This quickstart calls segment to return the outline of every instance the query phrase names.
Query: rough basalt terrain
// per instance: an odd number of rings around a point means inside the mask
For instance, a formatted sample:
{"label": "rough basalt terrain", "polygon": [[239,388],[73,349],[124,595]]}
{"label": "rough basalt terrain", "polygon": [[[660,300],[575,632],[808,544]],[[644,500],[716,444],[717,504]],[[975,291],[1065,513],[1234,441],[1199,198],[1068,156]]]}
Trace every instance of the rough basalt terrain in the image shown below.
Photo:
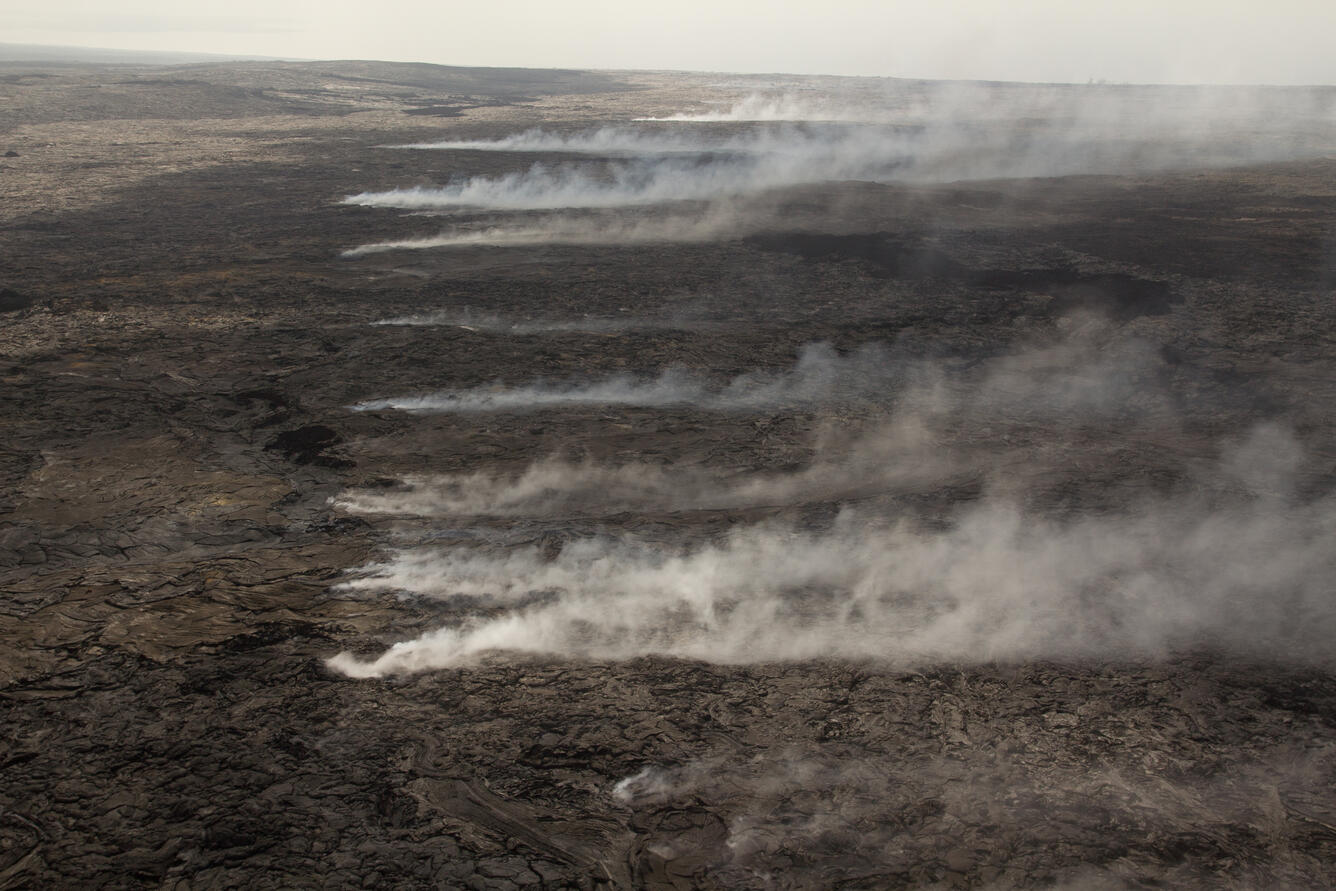
{"label": "rough basalt terrain", "polygon": [[[406,536],[492,535],[495,549],[537,545],[552,557],[581,536],[633,533],[649,541],[715,540],[733,527],[770,519],[822,527],[851,500],[940,522],[991,484],[976,473],[897,492],[808,492],[798,501],[683,510],[651,506],[479,519],[471,530],[340,510],[340,492],[391,490],[422,473],[515,473],[543,458],[704,468],[725,478],[801,471],[828,430],[865,426],[877,410],[860,403],[731,414],[685,404],[429,414],[350,407],[397,395],[683,368],[720,378],[790,367],[804,344],[828,342],[842,355],[874,343],[967,368],[1069,333],[1096,350],[1135,337],[1160,396],[1125,423],[1017,414],[936,429],[944,453],[1002,456],[992,476],[1023,482],[1025,504],[1050,516],[1108,512],[1139,499],[1191,489],[1225,442],[1260,422],[1284,423],[1309,456],[1294,485],[1305,503],[1331,496],[1336,462],[1336,160],[1326,157],[1222,168],[919,185],[849,182],[797,186],[745,199],[764,224],[703,240],[340,254],[361,244],[422,234],[401,211],[341,204],[348,194],[527,167],[496,153],[407,154],[386,146],[437,138],[493,138],[540,124],[571,129],[677,112],[751,87],[707,76],[460,69],[374,63],[248,63],[170,67],[0,63],[0,673],[0,888],[409,887],[477,888],[1318,887],[1336,884],[1336,677],[1322,658],[1274,638],[1242,651],[1209,640],[1166,653],[922,661],[846,657],[725,663],[649,654],[623,660],[495,652],[446,668],[354,681],[325,665],[340,651],[366,658],[487,605],[348,590],[337,584]],[[456,323],[376,326],[376,321],[437,312]],[[544,320],[546,331],[469,322]]]}

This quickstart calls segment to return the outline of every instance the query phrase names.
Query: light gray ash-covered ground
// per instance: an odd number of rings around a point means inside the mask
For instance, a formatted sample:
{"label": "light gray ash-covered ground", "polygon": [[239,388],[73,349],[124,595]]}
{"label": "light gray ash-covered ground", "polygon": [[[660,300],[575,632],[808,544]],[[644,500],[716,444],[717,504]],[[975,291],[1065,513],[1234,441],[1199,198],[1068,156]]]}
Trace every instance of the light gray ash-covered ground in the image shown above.
{"label": "light gray ash-covered ground", "polygon": [[1336,98],[1331,90],[1056,87],[446,68],[372,63],[247,63],[167,67],[7,61],[0,71],[0,641],[0,887],[460,887],[464,888],[1317,887],[1336,882],[1336,580]]}

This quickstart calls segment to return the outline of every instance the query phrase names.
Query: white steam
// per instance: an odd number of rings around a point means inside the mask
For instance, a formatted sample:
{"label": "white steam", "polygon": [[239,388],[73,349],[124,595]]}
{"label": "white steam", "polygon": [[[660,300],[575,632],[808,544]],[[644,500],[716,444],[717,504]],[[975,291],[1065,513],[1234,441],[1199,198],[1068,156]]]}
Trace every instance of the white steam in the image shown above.
{"label": "white steam", "polygon": [[509,388],[499,385],[493,388],[442,392],[416,397],[400,397],[368,401],[352,406],[355,411],[367,411],[391,409],[417,413],[512,411],[529,411],[550,408],[597,405],[665,406],[692,403],[717,402],[719,395],[709,393],[707,385],[682,370],[669,370],[656,378],[640,379],[625,375],[585,384],[535,384],[527,387]]}
{"label": "white steam", "polygon": [[485,140],[445,140],[394,146],[403,149],[447,151],[479,151],[588,154],[612,156],[625,155],[682,154],[697,154],[708,151],[729,152],[749,152],[757,150],[756,141],[743,138],[715,138],[707,133],[690,134],[645,132],[621,127],[606,127],[595,130],[568,134],[552,132],[537,128],[497,139]]}
{"label": "white steam", "polygon": [[887,138],[906,131],[892,126],[875,126],[858,122],[840,123],[812,120],[774,126],[768,125],[743,129],[702,127],[683,129],[609,127],[571,132],[552,131],[536,128],[496,139],[480,140],[445,140],[396,146],[391,148],[422,150],[578,154],[612,157],[650,157],[661,155],[717,156],[727,159],[731,156],[779,154],[815,155],[823,148],[848,140],[863,139],[870,143],[885,143]]}
{"label": "white steam", "polygon": [[[1088,474],[1089,457],[1073,462],[1025,440],[1036,431],[1047,444],[1103,423],[1111,435],[1170,434],[1175,423],[1157,383],[1161,360],[1145,346],[1092,323],[1063,341],[959,368],[898,360],[888,347],[869,346],[843,357],[824,345],[809,347],[789,373],[746,376],[708,394],[759,392],[767,403],[805,393],[828,406],[833,392],[900,387],[886,402],[892,420],[853,438],[830,426],[804,469],[782,473],[728,473],[704,468],[543,460],[516,475],[474,473],[411,479],[403,489],[346,492],[336,504],[351,513],[430,517],[548,518],[569,528],[572,518],[676,514],[680,536],[577,537],[554,551],[552,543],[506,548],[483,537],[458,546],[431,544],[394,551],[344,583],[343,589],[488,603],[500,610],[395,646],[366,664],[344,653],[330,664],[351,676],[369,676],[461,664],[494,649],[606,660],[661,654],[728,662],[824,657],[881,659],[887,662],[1150,655],[1199,644],[1258,651],[1277,646],[1294,658],[1323,658],[1326,637],[1335,631],[1336,504],[1330,496],[1303,497],[1295,485],[1305,471],[1305,451],[1286,429],[1263,425],[1241,442],[1225,443],[1214,469],[1197,472],[1192,490],[1127,500],[1120,510],[1055,516],[1032,505],[1033,488]],[[813,504],[845,504],[835,521],[816,529],[777,520],[736,526],[723,538],[691,539],[688,512]],[[943,515],[917,516],[900,496],[979,490],[986,494]]]}
{"label": "white steam", "polygon": [[[1295,494],[1306,459],[1297,441],[1281,427],[1261,426],[1242,442],[1226,444],[1216,468],[1200,478],[1193,493],[1138,500],[1119,512],[1055,518],[1027,506],[1027,484],[1060,470],[1029,446],[944,447],[940,431],[1036,418],[1049,437],[1099,418],[1125,425],[1154,402],[1155,357],[1135,342],[1108,343],[1093,335],[996,359],[957,381],[889,359],[886,349],[871,347],[842,360],[825,346],[806,351],[806,361],[886,370],[912,382],[896,398],[893,422],[848,442],[829,432],[806,469],[791,473],[722,475],[698,468],[540,461],[516,477],[474,474],[414,479],[406,490],[346,493],[338,505],[349,512],[420,516],[571,517],[828,502],[851,503],[829,527],[815,531],[776,521],[735,527],[728,536],[695,545],[632,536],[579,538],[562,547],[426,546],[395,551],[345,583],[344,589],[491,603],[504,611],[398,644],[370,663],[340,654],[330,665],[355,677],[460,665],[494,649],[606,660],[660,654],[727,662],[836,657],[909,664],[927,661],[1154,655],[1194,645],[1229,646],[1261,653],[1278,646],[1294,658],[1321,658],[1336,623],[1331,579],[1336,577],[1336,501]],[[942,519],[920,522],[879,497],[939,489],[980,475],[997,477],[989,495]],[[803,378],[794,371],[763,383]],[[1157,426],[1158,411],[1141,418]]]}
{"label": "white steam", "polygon": [[1245,133],[1260,123],[1292,132],[1310,133],[1330,125],[1336,112],[1336,91],[1328,87],[1301,87],[1031,84],[954,81],[878,82],[845,81],[823,90],[798,88],[750,93],[733,100],[707,101],[708,110],[636,119],[641,122],[702,124],[741,123],[797,123],[959,126],[971,122],[1001,122],[1055,131],[1062,128],[1075,135],[1131,136],[1139,138],[1201,137],[1206,134]]}
{"label": "white steam", "polygon": [[[1128,746],[1095,769],[1084,759],[1008,755],[1006,746],[980,745],[965,716],[997,722],[977,693],[972,714],[952,703],[954,697],[943,691],[927,715],[873,712],[873,720],[861,724],[856,757],[843,745],[830,750],[797,740],[802,731],[781,734],[766,746],[764,734],[752,733],[754,746],[679,763],[649,765],[611,785],[610,797],[619,805],[648,815],[698,807],[725,822],[727,831],[706,839],[675,826],[647,838],[645,849],[663,858],[690,857],[711,871],[748,877],[769,888],[771,877],[783,875],[783,887],[867,887],[867,877],[904,879],[904,863],[940,863],[946,837],[968,869],[999,861],[990,847],[998,838],[1027,837],[1038,814],[1061,814],[1068,835],[1100,836],[1111,826],[1134,826],[1149,843],[1210,824],[1259,827],[1283,827],[1287,816],[1308,817],[1332,768],[1331,749],[1254,737],[1254,747],[1207,776],[1146,763],[1142,747]],[[1049,876],[1053,888],[1111,891],[1145,883],[1144,860],[1158,855],[1146,848],[1095,867],[1086,862],[1078,852]],[[875,720],[939,722],[951,714],[962,723],[945,751],[903,745],[904,732],[875,729]],[[1207,887],[1221,884],[1222,874],[1189,860],[1168,870],[1169,883]],[[1225,884],[1285,885],[1272,863],[1245,873],[1228,873]],[[1081,716],[1082,735],[1115,725],[1125,734],[1126,717]],[[1012,731],[1025,736],[1026,718],[1007,717]],[[1031,841],[1031,850],[1045,848],[1048,836]],[[1063,746],[1062,739],[1046,734],[1048,743]],[[815,850],[820,856],[793,856]],[[1011,863],[1022,859],[1010,849]]]}
{"label": "white steam", "polygon": [[640,771],[617,782],[612,789],[613,796],[623,803],[629,803],[644,797],[656,797],[663,796],[675,790],[675,785],[665,770],[647,767]]}
{"label": "white steam", "polygon": [[871,397],[889,390],[901,368],[881,346],[864,347],[847,356],[840,356],[828,343],[805,346],[793,368],[779,373],[750,372],[719,385],[683,368],[668,368],[655,377],[641,378],[623,374],[592,382],[552,383],[539,382],[515,388],[501,386],[367,401],[353,407],[357,411],[393,409],[419,413],[486,411],[521,411],[573,406],[610,405],[657,407],[684,405],[715,411],[743,411],[787,405],[823,404]]}
{"label": "white steam", "polygon": [[[803,120],[807,124],[763,126],[742,132],[713,133],[706,129],[680,135],[612,128],[567,135],[534,130],[497,140],[426,142],[412,148],[581,153],[625,157],[609,162],[538,164],[523,172],[456,179],[442,186],[364,192],[347,198],[345,203],[419,210],[474,208],[517,210],[630,207],[681,201],[710,201],[777,188],[835,180],[916,182],[1142,171],[1305,157],[1336,146],[1336,100],[1330,90],[1026,87],[944,85],[915,96],[899,97],[869,114],[824,113],[814,99],[747,98],[725,114],[675,118],[694,121]],[[878,121],[857,126],[830,124],[831,120]]]}
{"label": "white steam", "polygon": [[351,258],[391,251],[462,247],[508,247],[542,245],[627,245],[658,242],[699,242],[725,237],[736,237],[743,232],[733,209],[721,203],[715,203],[690,213],[681,213],[660,217],[633,219],[616,216],[551,216],[536,225],[529,223],[505,223],[477,229],[456,228],[438,235],[366,244],[341,252],[342,257]]}
{"label": "white steam", "polygon": [[[499,210],[535,210],[624,207],[682,201],[702,201],[779,187],[836,179],[888,179],[894,167],[908,162],[907,146],[887,135],[841,131],[840,136],[788,130],[721,153],[707,140],[683,146],[686,156],[664,155],[656,138],[640,139],[645,145],[625,149],[643,158],[605,163],[534,164],[527,172],[460,179],[438,188],[415,188],[363,193],[344,199],[347,204],[421,210],[476,208]],[[601,141],[597,132],[586,137],[596,145]]]}
{"label": "white steam", "polygon": [[586,539],[570,543],[552,559],[535,547],[498,555],[445,548],[399,553],[350,584],[442,598],[477,597],[517,607],[497,617],[468,621],[396,645],[369,663],[341,653],[329,665],[352,677],[369,677],[458,665],[494,650],[617,660],[656,653],[725,663],[816,658],[872,658],[898,664],[937,661],[1161,655],[1175,648],[1210,644],[1320,658],[1336,626],[1331,579],[1336,578],[1336,505],[1329,500],[1279,503],[1267,495],[1218,506],[1189,499],[1152,501],[1119,515],[1050,520],[1007,501],[990,499],[962,511],[945,530],[844,512],[829,530],[812,533],[774,524],[739,528],[723,541],[684,551],[641,540]]}
{"label": "white steam", "polygon": [[[668,118],[695,124],[608,127],[578,132],[531,130],[496,139],[422,142],[403,148],[457,151],[576,154],[590,157],[537,163],[525,170],[498,175],[456,176],[441,185],[371,190],[347,197],[345,203],[443,215],[482,209],[497,212],[563,212],[543,220],[495,221],[484,229],[460,223],[441,233],[363,245],[343,252],[350,258],[389,250],[548,244],[618,244],[707,240],[756,230],[769,219],[767,209],[739,207],[741,199],[779,189],[831,181],[921,184],[969,180],[1147,172],[1316,157],[1336,150],[1336,91],[1318,88],[1136,88],[955,84],[911,84],[853,94],[752,96],[719,113]],[[675,219],[585,218],[578,211],[651,208],[672,209]]]}
{"label": "white steam", "polygon": [[747,372],[720,383],[686,368],[670,367],[651,378],[620,374],[593,381],[535,382],[521,386],[493,385],[489,387],[369,400],[352,407],[360,411],[393,409],[417,413],[524,411],[594,405],[654,407],[685,405],[708,411],[755,411],[786,407],[830,407],[853,403],[888,404],[909,389],[944,388],[961,390],[952,396],[956,405],[981,417],[1003,413],[1057,416],[1079,412],[1093,416],[1152,412],[1161,406],[1161,395],[1153,390],[1139,393],[1163,362],[1150,346],[1133,340],[1095,349],[1090,339],[1100,337],[1100,327],[1092,324],[1085,332],[1061,343],[1004,357],[947,382],[935,363],[908,360],[886,344],[867,344],[843,355],[826,342],[804,346],[791,369],[769,372]]}
{"label": "white steam", "polygon": [[653,330],[702,327],[704,323],[685,320],[651,319],[640,317],[615,318],[609,317],[589,317],[578,320],[536,319],[512,320],[495,315],[478,315],[468,311],[442,310],[433,312],[393,317],[375,321],[370,324],[377,327],[455,327],[473,331],[488,331],[522,336],[538,334],[575,332],[594,333],[610,333],[637,330]]}
{"label": "white steam", "polygon": [[[697,511],[792,505],[814,501],[855,501],[893,492],[920,491],[972,478],[972,472],[958,457],[945,450],[929,428],[912,417],[866,434],[838,447],[818,443],[817,458],[800,472],[725,474],[698,467],[668,467],[638,463],[615,466],[550,458],[532,463],[517,476],[486,473],[409,477],[399,489],[351,490],[334,499],[334,507],[351,514],[420,517],[605,517],[632,511]],[[395,583],[396,589],[416,590],[413,585]]]}
{"label": "white steam", "polygon": [[868,122],[893,120],[896,108],[873,104],[856,105],[847,101],[824,99],[787,93],[770,94],[754,93],[730,104],[723,102],[712,102],[713,108],[704,112],[674,114],[662,117],[645,117],[636,120],[648,122],[704,123],[825,121]]}

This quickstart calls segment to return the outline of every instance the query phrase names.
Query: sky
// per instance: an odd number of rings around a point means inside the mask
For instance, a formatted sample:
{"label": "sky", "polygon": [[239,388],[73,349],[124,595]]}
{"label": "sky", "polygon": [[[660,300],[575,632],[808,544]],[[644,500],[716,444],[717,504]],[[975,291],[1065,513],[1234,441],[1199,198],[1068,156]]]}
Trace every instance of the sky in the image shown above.
{"label": "sky", "polygon": [[1064,82],[1336,84],[1336,0],[938,0],[677,0],[655,3],[618,0],[247,0],[183,4],[177,0],[0,0],[0,41],[18,43],[326,59],[374,59],[463,65],[819,74]]}

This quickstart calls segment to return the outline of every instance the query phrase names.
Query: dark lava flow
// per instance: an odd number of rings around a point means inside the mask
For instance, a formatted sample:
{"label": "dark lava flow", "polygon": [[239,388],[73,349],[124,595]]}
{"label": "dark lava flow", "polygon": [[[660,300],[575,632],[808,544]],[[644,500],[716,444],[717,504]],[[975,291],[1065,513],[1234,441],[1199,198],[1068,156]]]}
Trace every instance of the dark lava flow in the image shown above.
{"label": "dark lava flow", "polygon": [[[199,65],[179,69],[0,64],[4,250],[0,267],[0,888],[399,887],[477,888],[1320,887],[1336,885],[1336,677],[1284,643],[1331,616],[1315,610],[1246,655],[1210,639],[1152,657],[922,660],[824,658],[733,664],[651,655],[605,660],[495,652],[440,670],[352,681],[325,666],[340,651],[374,659],[394,643],[513,607],[339,587],[391,547],[427,540],[497,558],[534,550],[550,563],[596,535],[661,543],[716,540],[762,522],[829,530],[849,503],[942,532],[985,499],[1004,496],[1045,522],[1127,517],[1147,502],[1268,505],[1278,523],[1320,513],[1336,482],[1336,301],[1331,298],[1336,162],[1315,158],[1224,169],[933,186],[830,182],[769,196],[786,209],[712,241],[462,248],[338,258],[352,245],[424,234],[422,219],[338,202],[362,190],[506,171],[514,159],[412,155],[383,146],[442,138],[494,139],[545,122],[576,129],[671,114],[718,89],[713,76],[510,71],[353,62]],[[345,491],[409,492],[403,480],[464,473],[508,479],[553,456],[595,467],[690,469],[723,485],[823,469],[821,459],[895,417],[882,402],[752,413],[627,406],[421,417],[347,407],[388,394],[655,373],[672,364],[718,378],[788,369],[811,342],[848,356],[875,342],[942,369],[941,388],[975,413],[928,415],[920,456],[956,459],[930,486],[897,483],[702,510],[650,507],[466,519],[348,515],[331,503]],[[541,332],[371,325],[385,317],[469,311],[504,319],[706,318],[711,324]],[[1240,572],[1254,582],[1295,556],[1283,543]],[[1034,380],[1076,384],[1064,402],[1031,399]],[[957,385],[997,361],[991,390]],[[1271,452],[1235,448],[1256,429]]]}
{"label": "dark lava flow", "polygon": [[972,269],[962,265],[950,255],[931,246],[911,245],[888,233],[837,235],[802,233],[774,233],[749,237],[745,242],[760,249],[794,254],[810,260],[828,261],[855,260],[863,262],[872,276],[917,280],[924,279],[976,287],[1046,295],[1055,298],[1047,305],[1053,315],[1063,315],[1078,309],[1091,310],[1122,321],[1146,315],[1164,315],[1183,299],[1174,295],[1170,282],[1141,279],[1124,273],[1085,273],[1069,267],[1042,269]]}

